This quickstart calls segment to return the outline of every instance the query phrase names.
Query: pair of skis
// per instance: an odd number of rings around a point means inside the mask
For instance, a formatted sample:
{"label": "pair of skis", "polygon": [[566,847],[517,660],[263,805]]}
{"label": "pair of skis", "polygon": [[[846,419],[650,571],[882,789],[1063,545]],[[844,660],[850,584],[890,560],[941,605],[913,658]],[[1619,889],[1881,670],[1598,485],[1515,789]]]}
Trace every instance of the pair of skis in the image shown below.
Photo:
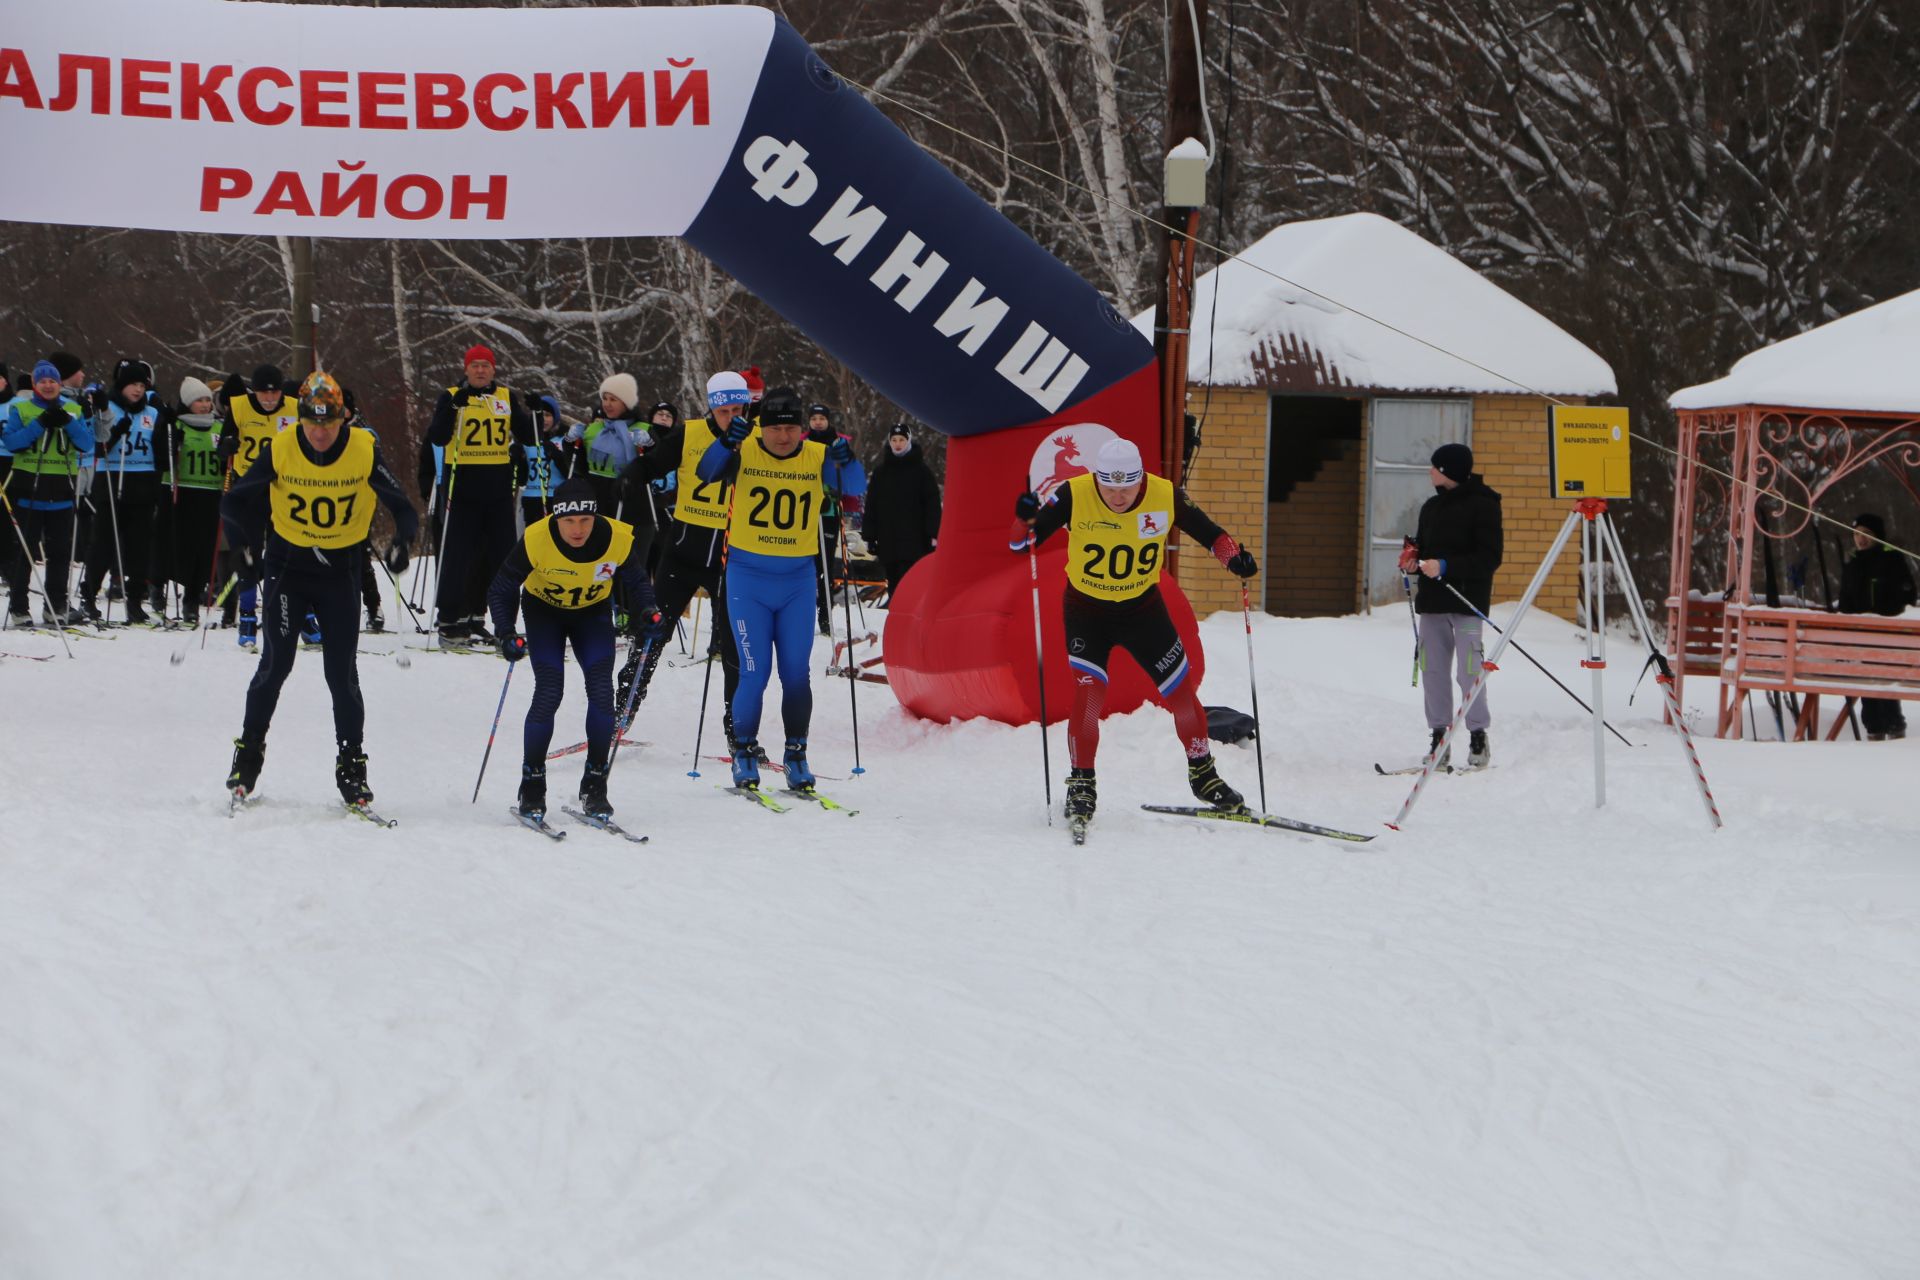
{"label": "pair of skis", "polygon": [[[343,802],[343,807],[347,813],[384,829],[391,829],[398,826],[398,820],[386,818],[375,811],[366,803]],[[252,806],[256,797],[244,788],[234,788],[230,793],[227,815],[231,819]]]}
{"label": "pair of skis", "polygon": [[[860,811],[846,806],[812,788],[785,788],[783,794],[799,800],[814,803],[827,811],[844,813],[849,817],[857,815]],[[747,799],[772,812],[784,814],[790,807],[780,803],[756,787],[736,787],[715,784],[719,790]]]}
{"label": "pair of skis", "polygon": [[[1379,776],[1408,776],[1420,774],[1425,768],[1424,761],[1413,765],[1389,769],[1376,762],[1374,766]],[[1449,765],[1435,768],[1435,773],[1464,774],[1481,772],[1492,767],[1491,763],[1482,765],[1453,766]]]}
{"label": "pair of skis", "polygon": [[[562,807],[562,812],[585,825],[622,838],[630,843],[647,843],[649,836],[629,832],[610,818],[593,815],[569,805]],[[557,842],[565,839],[569,830],[554,827],[547,823],[544,816],[534,817],[521,813],[517,806],[508,806],[508,811],[520,824]]]}

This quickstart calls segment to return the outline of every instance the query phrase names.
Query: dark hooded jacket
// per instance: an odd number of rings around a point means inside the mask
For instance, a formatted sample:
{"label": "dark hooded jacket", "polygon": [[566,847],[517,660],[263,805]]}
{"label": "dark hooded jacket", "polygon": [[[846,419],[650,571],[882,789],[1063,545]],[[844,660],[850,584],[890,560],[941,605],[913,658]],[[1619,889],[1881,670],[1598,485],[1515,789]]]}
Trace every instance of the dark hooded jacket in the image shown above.
{"label": "dark hooded jacket", "polygon": [[912,562],[931,552],[938,534],[942,508],[940,486],[926,462],[918,442],[913,442],[906,454],[897,456],[889,448],[884,450],[880,463],[869,480],[862,534],[873,554],[883,562]]}
{"label": "dark hooded jacket", "polygon": [[[1494,574],[1504,558],[1501,495],[1487,486],[1477,472],[1462,483],[1437,493],[1421,507],[1416,536],[1419,558],[1444,560],[1443,577],[1482,614],[1490,608]],[[1442,582],[1419,576],[1415,605],[1418,613],[1449,613],[1468,614],[1472,612]]]}

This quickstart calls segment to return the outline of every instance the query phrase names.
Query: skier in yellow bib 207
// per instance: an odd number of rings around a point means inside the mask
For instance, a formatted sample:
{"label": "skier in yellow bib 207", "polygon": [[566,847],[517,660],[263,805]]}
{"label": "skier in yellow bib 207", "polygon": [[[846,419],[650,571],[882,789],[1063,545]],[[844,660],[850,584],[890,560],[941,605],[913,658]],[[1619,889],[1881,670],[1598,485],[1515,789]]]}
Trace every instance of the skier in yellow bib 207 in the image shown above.
{"label": "skier in yellow bib 207", "polygon": [[[297,656],[303,619],[311,615],[321,626],[324,672],[332,697],[337,751],[335,781],[347,805],[364,808],[372,799],[363,747],[364,705],[358,680],[356,650],[360,629],[360,582],[375,505],[385,504],[397,527],[383,558],[394,575],[404,573],[419,517],[393,473],[384,465],[372,432],[346,426],[346,409],[340,385],[326,373],[315,371],[299,389],[296,427],[273,436],[222,501],[221,513],[244,586],[261,581],[262,654],[247,693],[242,736],[237,740],[227,786],[238,798],[252,793],[263,764],[265,740],[281,689]],[[264,530],[264,558],[254,558]]]}

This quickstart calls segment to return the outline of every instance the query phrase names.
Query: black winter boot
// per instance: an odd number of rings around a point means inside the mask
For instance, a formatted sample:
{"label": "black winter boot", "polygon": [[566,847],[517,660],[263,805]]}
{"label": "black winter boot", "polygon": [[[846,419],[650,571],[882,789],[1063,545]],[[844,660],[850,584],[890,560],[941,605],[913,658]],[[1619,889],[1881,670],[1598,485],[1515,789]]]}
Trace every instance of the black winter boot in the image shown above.
{"label": "black winter boot", "polygon": [[336,784],[345,804],[356,806],[370,804],[374,796],[367,782],[367,759],[358,743],[341,742],[338,747],[335,772]]}
{"label": "black winter boot", "polygon": [[1490,762],[1490,747],[1487,730],[1476,730],[1470,732],[1469,753],[1469,766],[1476,769],[1486,767]]}
{"label": "black winter boot", "polygon": [[234,740],[235,749],[226,784],[229,790],[251,795],[264,762],[264,740],[249,740],[244,734]]}
{"label": "black winter boot", "polygon": [[518,811],[523,816],[536,819],[543,818],[547,810],[546,795],[546,777],[545,762],[523,762],[523,771],[518,796]]}
{"label": "black winter boot", "polygon": [[609,764],[602,762],[597,765],[589,760],[582,777],[579,794],[583,809],[589,816],[597,818],[609,818],[614,812],[607,795]]}
{"label": "black winter boot", "polygon": [[1189,760],[1189,781],[1192,794],[1198,799],[1218,809],[1231,810],[1244,808],[1244,797],[1224,781],[1218,773],[1214,757],[1210,754]]}
{"label": "black winter boot", "polygon": [[1066,785],[1065,815],[1070,818],[1090,818],[1094,816],[1097,802],[1095,771],[1091,768],[1077,768],[1070,768]]}
{"label": "black winter boot", "polygon": [[[1433,729],[1431,733],[1428,755],[1440,749],[1440,744],[1447,734],[1447,729]],[[1442,752],[1435,766],[1436,770],[1443,770],[1448,768],[1450,760],[1450,746],[1446,751]]]}

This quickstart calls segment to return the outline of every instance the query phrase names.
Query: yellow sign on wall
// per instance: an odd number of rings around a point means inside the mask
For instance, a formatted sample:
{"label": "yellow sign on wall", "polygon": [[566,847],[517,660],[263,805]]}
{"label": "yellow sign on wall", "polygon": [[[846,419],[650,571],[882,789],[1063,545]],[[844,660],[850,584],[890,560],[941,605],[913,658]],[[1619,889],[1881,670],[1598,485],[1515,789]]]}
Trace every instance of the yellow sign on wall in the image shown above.
{"label": "yellow sign on wall", "polygon": [[1631,498],[1629,409],[1623,408],[1557,405],[1550,408],[1550,468],[1553,497],[1569,499],[1594,498],[1619,499]]}

